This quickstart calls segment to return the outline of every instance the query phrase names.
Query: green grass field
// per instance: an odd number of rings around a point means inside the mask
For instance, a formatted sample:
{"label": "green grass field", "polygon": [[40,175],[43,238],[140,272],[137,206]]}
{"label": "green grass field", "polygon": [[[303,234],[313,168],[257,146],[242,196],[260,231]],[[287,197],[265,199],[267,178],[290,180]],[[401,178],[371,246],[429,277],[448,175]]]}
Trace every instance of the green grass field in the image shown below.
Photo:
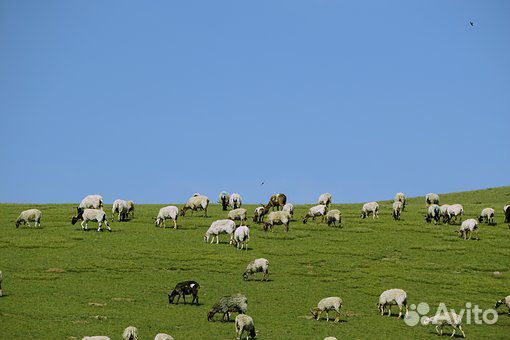
{"label": "green grass field", "polygon": [[[496,300],[510,294],[510,229],[504,221],[502,206],[510,202],[510,187],[441,195],[441,203],[463,203],[466,218],[476,218],[484,206],[496,209],[497,226],[480,225],[480,241],[459,239],[455,232],[460,226],[426,224],[423,216],[426,209],[423,197],[411,199],[401,221],[392,221],[390,201],[381,202],[380,219],[359,219],[361,204],[332,204],[343,213],[343,229],[309,221],[305,226],[300,219],[310,205],[298,205],[288,233],[280,226],[268,234],[250,220],[251,238],[248,251],[239,251],[228,244],[227,235],[220,236],[220,245],[203,243],[203,235],[212,221],[226,216],[218,204],[211,205],[208,219],[201,212],[178,219],[179,230],[155,228],[153,220],[162,205],[138,205],[134,220],[112,224],[113,232],[83,232],[78,224],[72,226],[70,222],[75,205],[38,205],[0,204],[0,270],[4,273],[3,291],[5,296],[0,299],[0,339],[61,339],[91,335],[106,335],[119,340],[125,327],[131,325],[138,327],[141,339],[152,339],[157,332],[165,332],[179,339],[235,339],[234,322],[208,322],[206,318],[208,309],[223,295],[240,292],[248,296],[248,312],[254,319],[259,339],[321,339],[326,336],[366,339],[383,338],[436,338],[434,325],[409,327],[396,317],[381,317],[376,308],[379,294],[386,289],[399,288],[406,290],[411,304],[425,302],[434,307],[443,302],[458,311],[467,301],[484,309],[493,307]],[[464,325],[467,338],[510,339],[510,318],[506,308],[500,307],[499,321],[493,325]],[[309,311],[320,299],[329,296],[339,296],[344,300],[341,323],[311,320]],[[178,281],[195,280],[200,283],[200,305],[169,305],[166,294]],[[250,260],[266,257],[270,263],[270,282],[243,281],[241,274]],[[34,206],[43,212],[42,228],[15,227],[14,223],[20,211]],[[245,206],[252,217],[254,205]],[[104,209],[111,215],[111,204]]]}

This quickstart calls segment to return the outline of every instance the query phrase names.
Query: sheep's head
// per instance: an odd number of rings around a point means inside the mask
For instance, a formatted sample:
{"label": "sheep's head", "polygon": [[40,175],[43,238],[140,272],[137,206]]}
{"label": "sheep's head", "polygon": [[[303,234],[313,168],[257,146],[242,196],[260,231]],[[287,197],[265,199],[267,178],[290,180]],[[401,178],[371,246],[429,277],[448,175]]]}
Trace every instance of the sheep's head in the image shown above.
{"label": "sheep's head", "polygon": [[159,227],[161,222],[159,218],[154,218],[155,226],[158,226]]}
{"label": "sheep's head", "polygon": [[207,319],[208,321],[212,321],[213,318],[216,313],[214,309],[212,309],[208,312]]}
{"label": "sheep's head", "polygon": [[480,223],[483,222],[483,216],[480,215],[478,219],[478,220]]}
{"label": "sheep's head", "polygon": [[307,223],[307,219],[305,216],[302,221],[304,225],[305,224]]}
{"label": "sheep's head", "polygon": [[504,303],[503,300],[503,299],[496,301],[494,309],[495,308],[497,308]]}
{"label": "sheep's head", "polygon": [[21,222],[20,218],[19,220],[18,218],[15,223],[16,224],[16,228],[18,228],[20,226]]}
{"label": "sheep's head", "polygon": [[208,242],[209,240],[209,234],[205,233],[207,234],[204,234],[204,242]]}
{"label": "sheep's head", "polygon": [[248,280],[249,276],[248,272],[245,271],[242,275],[244,280]]}
{"label": "sheep's head", "polygon": [[79,217],[77,216],[73,216],[72,219],[72,225],[75,225],[76,223],[79,219]]}
{"label": "sheep's head", "polygon": [[365,220],[366,216],[365,212],[362,212],[360,216],[363,220],[364,218]]}

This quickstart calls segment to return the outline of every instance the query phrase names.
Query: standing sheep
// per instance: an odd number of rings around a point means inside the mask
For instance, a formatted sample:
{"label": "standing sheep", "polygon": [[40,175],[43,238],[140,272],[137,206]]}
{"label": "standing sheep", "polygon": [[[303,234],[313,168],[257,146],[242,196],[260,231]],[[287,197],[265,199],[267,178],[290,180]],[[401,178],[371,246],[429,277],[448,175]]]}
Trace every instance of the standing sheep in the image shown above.
{"label": "standing sheep", "polygon": [[465,338],[465,334],[462,328],[461,323],[461,317],[453,312],[446,313],[442,312],[443,313],[439,313],[432,317],[425,317],[422,324],[427,325],[431,323],[436,325],[436,332],[442,337],[442,329],[444,325],[448,325],[452,326],[453,330],[451,337],[455,335],[457,328],[461,331],[464,338]]}
{"label": "standing sheep", "polygon": [[425,197],[427,206],[428,205],[433,204],[438,204],[439,206],[439,196],[437,194],[433,193],[428,193]]}
{"label": "standing sheep", "polygon": [[165,333],[159,333],[155,336],[154,340],[173,340],[175,339],[171,336]]}
{"label": "standing sheep", "polygon": [[287,211],[292,217],[294,213],[294,205],[290,203],[287,203],[283,206],[282,211]]}
{"label": "standing sheep", "polygon": [[81,224],[82,230],[88,230],[88,221],[98,221],[98,227],[97,232],[102,231],[102,223],[103,221],[106,225],[110,233],[112,228],[110,228],[106,214],[103,210],[95,209],[85,209],[79,211],[77,216],[72,216],[72,225],[75,225],[78,220],[82,220]]}
{"label": "standing sheep", "polygon": [[176,296],[177,296],[176,304],[178,304],[181,296],[186,304],[185,297],[187,295],[194,295],[191,303],[192,305],[195,301],[198,306],[199,302],[198,291],[200,287],[198,282],[190,280],[191,281],[186,281],[177,283],[173,291],[168,294],[168,299],[170,304],[172,304]]}
{"label": "standing sheep", "polygon": [[283,225],[285,226],[285,230],[287,233],[289,229],[289,225],[291,218],[291,217],[289,213],[285,211],[274,211],[270,213],[269,214],[267,220],[264,224],[264,231],[266,231],[270,228],[272,232],[272,227],[275,225]]}
{"label": "standing sheep", "polygon": [[426,222],[429,223],[433,220],[434,220],[434,224],[436,224],[437,225],[440,219],[440,208],[437,204],[433,204],[428,207],[428,211],[426,216],[425,217]]}
{"label": "standing sheep", "polygon": [[394,201],[392,205],[393,211],[392,215],[393,215],[394,220],[400,220],[400,216],[402,211],[403,211],[404,206],[402,202],[400,201]]}
{"label": "standing sheep", "polygon": [[203,210],[205,211],[205,217],[207,217],[207,209],[209,204],[209,200],[208,197],[200,195],[195,195],[197,196],[192,196],[183,207],[181,210],[181,216],[185,216],[185,212],[188,210],[194,211]]}
{"label": "standing sheep", "polygon": [[18,217],[15,223],[18,229],[21,224],[25,225],[25,224],[29,226],[30,228],[30,223],[28,222],[34,222],[34,226],[37,227],[41,225],[40,222],[42,217],[42,213],[40,210],[36,209],[30,209],[28,210],[22,211]]}
{"label": "standing sheep", "polygon": [[123,339],[126,340],[137,340],[138,338],[138,330],[136,327],[132,326],[129,326],[124,330],[123,335]]}
{"label": "standing sheep", "polygon": [[459,217],[460,218],[460,222],[462,222],[462,216],[464,212],[463,210],[463,206],[459,204],[453,204],[448,207],[447,212],[448,217],[447,218],[447,222],[451,224],[452,223],[457,222],[457,218]]}
{"label": "standing sheep", "polygon": [[207,318],[208,321],[212,321],[215,314],[219,313],[223,313],[222,320],[223,322],[226,316],[226,321],[230,321],[230,312],[236,312],[241,314],[245,314],[247,310],[247,300],[246,296],[238,293],[233,295],[227,296],[220,298],[219,302],[215,303],[209,311]]}
{"label": "standing sheep", "polygon": [[243,208],[237,208],[228,212],[227,217],[229,219],[234,220],[232,221],[240,220],[240,223],[241,225],[246,222],[247,218],[247,210]]}
{"label": "standing sheep", "polygon": [[387,305],[388,307],[388,316],[391,316],[391,305],[398,305],[399,309],[399,319],[402,314],[402,308],[404,305],[406,310],[405,317],[406,319],[408,316],[408,308],[407,295],[405,291],[401,289],[391,289],[385,291],[380,295],[379,299],[378,308],[381,314],[384,315],[384,311]]}
{"label": "standing sheep", "polygon": [[326,205],[329,209],[329,206],[332,202],[332,195],[329,193],[324,193],[322,194],[321,194],[318,200],[318,204],[321,205]]}
{"label": "standing sheep", "polygon": [[232,240],[232,244],[242,251],[243,247],[244,246],[248,251],[248,246],[247,244],[250,239],[250,231],[248,227],[246,226],[239,226],[234,232],[233,238]]}
{"label": "standing sheep", "polygon": [[504,304],[508,308],[508,312],[510,316],[510,295],[509,295],[504,298],[500,300],[497,301],[494,308],[496,309],[500,306]]}
{"label": "standing sheep", "polygon": [[128,214],[129,209],[127,201],[120,199],[118,199],[113,202],[112,209],[112,222],[114,221],[115,213],[119,214],[118,215],[118,222],[127,220]]}
{"label": "standing sheep", "polygon": [[242,336],[243,332],[247,332],[248,334],[246,337],[247,340],[251,337],[251,338],[255,338],[256,337],[256,333],[252,317],[249,316],[244,314],[240,314],[236,316],[235,321],[235,326],[236,330],[237,340],[240,340]]}
{"label": "standing sheep", "polygon": [[332,226],[336,226],[337,221],[338,222],[341,228],[341,213],[339,210],[335,209],[328,211],[326,215],[326,221],[329,227],[332,223],[334,225]]}
{"label": "standing sheep", "polygon": [[77,208],[79,212],[79,209],[88,209],[86,208],[93,209],[102,209],[103,207],[103,197],[100,195],[89,195],[82,199],[82,200],[78,207]]}
{"label": "standing sheep", "polygon": [[235,222],[229,219],[225,219],[219,220],[213,222],[207,231],[204,236],[204,242],[208,242],[211,235],[212,237],[211,243],[213,243],[216,236],[216,244],[220,243],[219,242],[219,234],[230,234],[230,242],[232,242],[233,234],[236,228]]}
{"label": "standing sheep", "polygon": [[263,222],[263,220],[264,216],[269,212],[263,205],[258,207],[257,207],[254,212],[253,222],[259,223]]}
{"label": "standing sheep", "polygon": [[494,217],[495,213],[494,209],[490,208],[486,208],[482,210],[481,214],[478,219],[478,220],[481,224],[484,220],[485,218],[485,223],[490,225],[493,224],[494,224]]}
{"label": "standing sheep", "polygon": [[378,211],[379,213],[379,206],[377,202],[368,202],[370,203],[365,203],[362,208],[361,216],[359,216],[363,219],[367,218],[371,213],[372,215],[374,220],[376,217],[379,218]]}
{"label": "standing sheep", "polygon": [[229,204],[230,196],[226,191],[222,191],[219,196],[218,204],[219,202],[222,206],[222,210],[226,212]]}
{"label": "standing sheep", "polygon": [[395,195],[394,200],[394,202],[401,202],[402,204],[402,211],[404,211],[407,204],[406,197],[404,193],[400,192],[399,192]]}
{"label": "standing sheep", "polygon": [[329,297],[323,299],[319,301],[318,306],[310,310],[312,315],[316,320],[320,320],[320,315],[325,311],[327,315],[326,321],[329,321],[329,310],[336,310],[336,315],[335,322],[338,322],[340,319],[340,310],[342,306],[342,299],[338,297]]}
{"label": "standing sheep", "polygon": [[128,217],[130,214],[130,218],[134,218],[134,215],[135,205],[134,201],[130,200],[127,201],[128,211]]}
{"label": "standing sheep", "polygon": [[267,259],[263,258],[259,258],[249,263],[245,270],[243,274],[243,278],[244,280],[248,280],[249,276],[259,272],[263,273],[261,281],[265,281],[264,280],[268,281],[268,270],[269,262]]}
{"label": "standing sheep", "polygon": [[314,222],[317,216],[322,216],[322,222],[324,222],[325,216],[327,212],[327,206],[325,205],[317,205],[310,208],[307,213],[303,218],[303,223],[306,224],[308,219],[311,217]]}
{"label": "standing sheep", "polygon": [[460,228],[459,233],[459,237],[463,237],[464,235],[464,239],[468,239],[467,237],[469,232],[469,239],[471,239],[472,233],[476,231],[476,239],[479,240],[478,235],[478,221],[474,219],[468,219],[464,221],[463,221]]}
{"label": "standing sheep", "polygon": [[177,229],[178,209],[176,206],[167,206],[160,209],[157,216],[154,220],[155,220],[155,225],[160,228],[162,223],[164,229],[166,227],[165,223],[166,219],[173,219],[174,229]]}
{"label": "standing sheep", "polygon": [[506,205],[505,207],[504,205],[503,211],[505,215],[505,220],[504,222],[506,223],[510,223],[510,205]]}
{"label": "standing sheep", "polygon": [[287,199],[286,195],[282,193],[278,193],[280,194],[275,194],[271,196],[267,205],[265,206],[266,210],[273,208],[273,212],[275,209],[279,210],[285,206]]}
{"label": "standing sheep", "polygon": [[448,204],[444,204],[440,206],[440,216],[442,217],[443,221],[443,223],[447,223],[448,219],[448,209],[450,205]]}
{"label": "standing sheep", "polygon": [[232,195],[231,193],[229,200],[229,204],[232,209],[237,209],[241,207],[242,203],[242,197],[237,193],[233,193]]}

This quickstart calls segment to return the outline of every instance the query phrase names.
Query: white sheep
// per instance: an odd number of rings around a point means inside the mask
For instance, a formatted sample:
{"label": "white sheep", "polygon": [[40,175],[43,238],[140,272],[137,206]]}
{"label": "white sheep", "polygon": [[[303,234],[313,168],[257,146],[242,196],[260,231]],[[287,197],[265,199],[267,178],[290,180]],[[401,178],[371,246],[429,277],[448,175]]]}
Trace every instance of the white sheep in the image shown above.
{"label": "white sheep", "polygon": [[360,217],[364,219],[368,217],[371,213],[372,215],[374,220],[376,217],[379,218],[379,204],[376,202],[368,202],[370,203],[365,203],[362,208],[361,216]]}
{"label": "white sheep", "polygon": [[265,216],[268,212],[268,211],[264,206],[260,206],[256,208],[255,207],[253,221],[258,223],[263,222],[264,215]]}
{"label": "white sheep", "polygon": [[427,206],[428,205],[433,204],[439,204],[439,195],[438,195],[434,193],[428,193],[425,197]]}
{"label": "white sheep", "polygon": [[329,193],[324,193],[322,194],[321,194],[318,200],[318,204],[321,205],[325,205],[329,207],[329,206],[332,202],[332,195]]}
{"label": "white sheep", "polygon": [[339,297],[329,297],[323,299],[319,301],[318,306],[310,310],[312,315],[316,320],[320,320],[320,316],[324,311],[327,314],[326,321],[329,321],[329,310],[336,310],[336,315],[335,322],[338,322],[340,319],[340,310],[342,306],[342,299]]}
{"label": "white sheep", "polygon": [[493,224],[494,222],[494,218],[495,212],[493,208],[487,208],[483,209],[480,215],[478,220],[480,223],[484,221],[485,219],[485,223],[488,224]]}
{"label": "white sheep", "polygon": [[472,233],[476,231],[476,238],[478,241],[478,221],[474,219],[468,219],[464,221],[463,221],[460,228],[459,233],[459,237],[465,236],[464,237],[464,239],[468,239],[467,236],[469,232],[469,239],[471,239]]}
{"label": "white sheep", "polygon": [[37,227],[41,225],[42,212],[40,210],[36,209],[30,209],[21,212],[16,221],[16,228],[18,228],[21,224],[30,226],[30,222],[34,222],[34,226]]}
{"label": "white sheep", "polygon": [[242,199],[241,195],[237,193],[234,193],[230,195],[229,200],[229,204],[232,209],[236,209],[241,207],[242,203]]}
{"label": "white sheep", "polygon": [[504,298],[500,300],[497,301],[494,308],[498,308],[499,306],[504,304],[509,309],[508,312],[510,316],[510,295],[509,295]]}
{"label": "white sheep", "polygon": [[402,202],[400,201],[394,201],[392,205],[393,211],[393,218],[396,220],[400,220],[400,216],[402,211],[403,211],[404,206]]}
{"label": "white sheep", "polygon": [[405,291],[401,289],[391,289],[385,291],[380,295],[379,299],[378,308],[380,311],[381,315],[384,315],[384,311],[387,305],[388,307],[388,316],[391,316],[391,305],[398,305],[399,309],[399,319],[402,314],[402,308],[404,305],[406,310],[405,317],[406,319],[408,316],[408,308],[407,295]]}
{"label": "white sheep", "polygon": [[332,224],[335,226],[336,226],[337,221],[341,227],[341,213],[339,210],[335,209],[332,210],[328,211],[326,215],[326,222],[328,225],[328,226]]}
{"label": "white sheep", "polygon": [[230,242],[232,241],[233,235],[236,228],[235,222],[229,219],[224,219],[222,220],[218,220],[213,222],[207,231],[204,236],[204,242],[208,242],[210,237],[212,236],[211,244],[213,243],[216,236],[216,243],[219,244],[219,234],[230,234]]}
{"label": "white sheep", "polygon": [[401,202],[402,204],[402,211],[404,211],[407,204],[406,197],[404,193],[400,192],[399,192],[395,195],[394,200],[394,202]]}
{"label": "white sheep", "polygon": [[456,223],[457,222],[457,218],[460,217],[460,222],[462,222],[462,216],[464,212],[463,210],[463,206],[459,204],[453,204],[448,207],[447,212],[448,215],[447,222],[452,223],[454,218]]}
{"label": "white sheep", "polygon": [[128,214],[132,215],[131,216],[131,218],[135,218],[134,217],[135,204],[134,201],[130,200],[127,201],[128,209]]}
{"label": "white sheep", "polygon": [[443,219],[443,223],[446,223],[448,220],[448,207],[451,205],[447,204],[444,204],[440,206],[440,215]]}
{"label": "white sheep", "polygon": [[230,196],[227,191],[222,191],[221,193],[220,191],[218,202],[219,203],[222,205],[222,210],[226,212],[229,204]]}
{"label": "white sheep", "polygon": [[114,216],[116,212],[118,215],[118,222],[123,221],[127,219],[127,215],[129,210],[128,203],[127,201],[121,199],[117,199],[113,202],[112,209],[112,221],[114,220]]}
{"label": "white sheep", "polygon": [[308,219],[311,217],[313,221],[315,221],[315,217],[322,216],[322,222],[324,222],[325,216],[327,212],[327,206],[325,205],[320,204],[310,208],[307,213],[303,218],[303,223],[306,224]]}
{"label": "white sheep", "polygon": [[240,220],[241,222],[241,226],[247,219],[247,210],[243,208],[236,208],[238,209],[234,209],[228,212],[227,217],[227,218],[233,220],[233,221]]}
{"label": "white sheep", "polygon": [[289,224],[291,220],[291,217],[288,211],[273,211],[268,214],[268,216],[267,220],[264,225],[264,231],[266,231],[270,228],[272,232],[272,227],[275,225],[284,225],[285,227],[285,231],[288,232],[289,228]]}
{"label": "white sheep", "polygon": [[72,224],[74,225],[78,220],[82,220],[81,224],[82,230],[88,230],[88,221],[98,221],[98,227],[97,231],[102,231],[102,221],[107,225],[108,231],[112,232],[111,231],[106,214],[103,210],[97,209],[83,209],[78,212],[78,215],[72,218]]}
{"label": "white sheep", "polygon": [[111,339],[107,336],[86,336],[81,339],[83,340],[109,340]]}
{"label": "white sheep", "polygon": [[242,336],[243,332],[247,332],[246,340],[247,339],[256,337],[256,333],[254,325],[253,318],[245,314],[238,314],[235,319],[235,326],[236,330],[237,340],[240,340]]}
{"label": "white sheep", "polygon": [[95,195],[89,195],[82,199],[82,200],[78,207],[80,209],[87,209],[85,208],[94,209],[102,209],[103,207],[103,197],[100,195],[93,194]]}
{"label": "white sheep", "polygon": [[437,225],[440,219],[440,209],[439,205],[435,204],[433,204],[428,207],[428,211],[426,216],[425,219],[427,223],[430,223],[433,219],[435,224]]}
{"label": "white sheep", "polygon": [[177,225],[178,213],[179,212],[177,207],[175,206],[167,206],[160,209],[158,214],[156,218],[155,219],[155,225],[160,228],[162,224],[164,229],[165,228],[166,228],[165,220],[168,219],[173,219],[174,229],[177,229]]}
{"label": "white sheep", "polygon": [[327,336],[329,337],[326,337],[322,340],[337,340],[337,338],[332,336]]}
{"label": "white sheep", "polygon": [[269,262],[267,259],[263,258],[258,258],[249,263],[243,275],[244,280],[248,280],[250,274],[251,275],[259,272],[263,273],[261,281],[265,281],[264,280],[268,281],[268,270]]}
{"label": "white sheep", "polygon": [[250,231],[248,227],[246,226],[241,226],[235,229],[232,242],[232,244],[242,251],[243,247],[244,246],[248,251],[248,246],[247,244],[250,239]]}
{"label": "white sheep", "polygon": [[171,336],[165,333],[159,333],[155,336],[154,340],[173,340],[175,339]]}
{"label": "white sheep", "polygon": [[138,338],[138,330],[136,327],[132,326],[127,326],[129,327],[126,327],[123,333],[123,339],[126,340],[137,340]]}
{"label": "white sheep", "polygon": [[286,203],[283,207],[283,209],[281,210],[289,212],[289,213],[292,217],[294,213],[294,205],[290,203]]}
{"label": "white sheep", "polygon": [[209,204],[209,200],[208,197],[201,195],[195,195],[188,199],[188,200],[181,210],[181,216],[185,216],[185,212],[190,209],[193,213],[193,211],[204,210],[205,214],[205,217],[207,217],[207,209]]}
{"label": "white sheep", "polygon": [[425,326],[431,323],[436,325],[435,329],[438,334],[442,336],[442,329],[444,325],[448,325],[452,326],[453,330],[451,337],[455,335],[457,328],[462,332],[463,337],[465,337],[465,334],[462,328],[461,321],[461,317],[452,311],[447,313],[441,312],[432,317],[424,317],[422,322]]}

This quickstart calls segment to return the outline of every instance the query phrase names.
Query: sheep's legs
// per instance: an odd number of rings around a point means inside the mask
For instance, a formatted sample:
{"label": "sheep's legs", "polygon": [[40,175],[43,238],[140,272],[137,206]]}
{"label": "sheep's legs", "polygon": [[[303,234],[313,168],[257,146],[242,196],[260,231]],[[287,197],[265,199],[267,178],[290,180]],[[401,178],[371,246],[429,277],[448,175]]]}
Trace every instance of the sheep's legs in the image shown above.
{"label": "sheep's legs", "polygon": [[456,332],[456,327],[454,326],[452,326],[453,330],[451,337],[455,337],[454,336]]}
{"label": "sheep's legs", "polygon": [[327,310],[326,313],[327,314],[326,321],[329,322],[329,310]]}
{"label": "sheep's legs", "polygon": [[461,325],[458,326],[458,327],[460,331],[461,331],[464,338],[465,338],[465,334],[463,330]]}
{"label": "sheep's legs", "polygon": [[219,244],[219,235],[216,235],[216,244]]}
{"label": "sheep's legs", "polygon": [[88,230],[88,227],[86,223],[84,222],[86,221],[82,221],[81,224],[82,229],[84,230]]}
{"label": "sheep's legs", "polygon": [[337,315],[335,319],[335,322],[339,322],[340,318],[340,311],[338,310],[336,310]]}
{"label": "sheep's legs", "polygon": [[438,330],[439,325],[436,325],[435,327],[437,334],[440,334],[439,329]]}
{"label": "sheep's legs", "polygon": [[174,229],[177,229],[177,224],[175,219],[173,220],[174,224]]}

